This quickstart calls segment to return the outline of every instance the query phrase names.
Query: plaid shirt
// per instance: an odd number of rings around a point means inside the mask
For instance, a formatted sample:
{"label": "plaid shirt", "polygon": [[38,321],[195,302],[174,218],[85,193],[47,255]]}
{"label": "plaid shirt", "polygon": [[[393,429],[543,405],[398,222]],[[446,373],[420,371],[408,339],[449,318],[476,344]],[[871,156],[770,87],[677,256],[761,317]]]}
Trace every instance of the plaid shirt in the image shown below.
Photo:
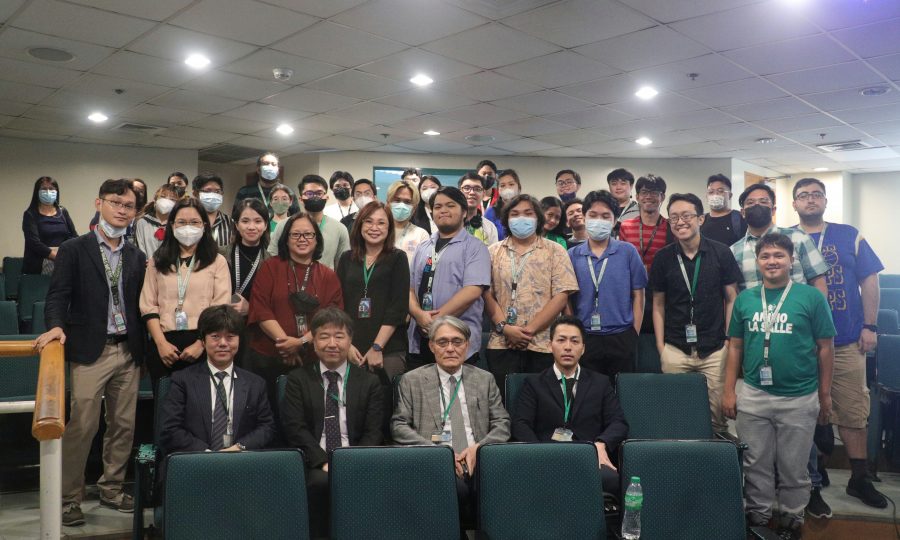
{"label": "plaid shirt", "polygon": [[[828,265],[812,240],[806,233],[798,229],[777,227],[773,225],[766,233],[777,232],[790,238],[794,245],[793,261],[790,274],[792,281],[800,283],[806,283],[818,276],[826,274],[829,269]],[[743,275],[743,282],[739,284],[739,289],[744,290],[762,284],[762,276],[757,267],[755,250],[759,237],[751,235],[748,228],[746,235],[731,246],[731,250],[734,255]]]}

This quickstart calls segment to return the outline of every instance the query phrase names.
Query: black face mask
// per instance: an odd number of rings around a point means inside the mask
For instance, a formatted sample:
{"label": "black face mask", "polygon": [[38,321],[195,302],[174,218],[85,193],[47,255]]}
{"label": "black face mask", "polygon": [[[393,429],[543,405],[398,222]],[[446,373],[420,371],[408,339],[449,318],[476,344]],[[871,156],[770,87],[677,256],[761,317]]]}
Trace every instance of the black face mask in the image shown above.
{"label": "black face mask", "polygon": [[296,315],[302,315],[308,314],[318,308],[320,304],[318,299],[314,296],[304,291],[297,291],[289,294],[289,300]]}
{"label": "black face mask", "polygon": [[304,199],[303,202],[304,208],[307,212],[314,213],[318,213],[324,210],[326,200],[322,199]]}
{"label": "black face mask", "polygon": [[772,208],[760,205],[754,205],[744,210],[746,222],[753,228],[761,228],[770,224],[772,220]]}
{"label": "black face mask", "polygon": [[338,200],[343,201],[349,199],[350,195],[350,189],[343,187],[338,187],[333,190],[334,195]]}
{"label": "black face mask", "polygon": [[487,191],[494,187],[495,182],[495,178],[492,174],[488,174],[484,176],[484,181],[483,183],[485,191]]}

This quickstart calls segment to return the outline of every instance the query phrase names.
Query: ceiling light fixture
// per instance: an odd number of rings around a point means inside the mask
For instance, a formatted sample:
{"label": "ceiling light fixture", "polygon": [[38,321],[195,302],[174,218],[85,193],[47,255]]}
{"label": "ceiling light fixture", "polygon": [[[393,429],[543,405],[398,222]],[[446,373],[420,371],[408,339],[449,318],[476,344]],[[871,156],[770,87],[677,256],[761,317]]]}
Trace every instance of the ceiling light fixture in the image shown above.
{"label": "ceiling light fixture", "polygon": [[108,120],[107,116],[101,112],[94,112],[88,116],[89,120],[95,123],[102,123]]}
{"label": "ceiling light fixture", "polygon": [[197,69],[201,69],[207,67],[210,63],[210,59],[204,55],[196,53],[188,56],[185,60],[185,64],[192,68]]}
{"label": "ceiling light fixture", "polygon": [[767,137],[762,137],[764,138],[759,138],[755,140],[756,143],[763,144],[769,144],[775,142],[776,140],[775,138]]}
{"label": "ceiling light fixture", "polygon": [[643,136],[635,140],[635,144],[636,143],[640,145],[645,146],[652,144],[653,141],[649,138],[645,136]]}
{"label": "ceiling light fixture", "polygon": [[880,96],[886,94],[890,91],[890,87],[886,86],[876,86],[864,88],[860,90],[860,95],[867,97],[875,97]]}
{"label": "ceiling light fixture", "polygon": [[822,172],[827,171],[830,169],[827,167],[818,167],[813,169],[814,172]]}
{"label": "ceiling light fixture", "polygon": [[433,79],[424,74],[420,73],[409,79],[411,83],[422,87],[427,86],[433,83]]}
{"label": "ceiling light fixture", "polygon": [[441,133],[434,130],[428,130],[423,132],[424,135],[433,136],[437,136]]}
{"label": "ceiling light fixture", "polygon": [[634,94],[642,100],[649,100],[653,98],[658,95],[658,91],[652,87],[648,86],[643,86]]}
{"label": "ceiling light fixture", "polygon": [[291,125],[287,124],[280,124],[276,129],[277,132],[282,135],[289,135],[293,133],[294,129]]}

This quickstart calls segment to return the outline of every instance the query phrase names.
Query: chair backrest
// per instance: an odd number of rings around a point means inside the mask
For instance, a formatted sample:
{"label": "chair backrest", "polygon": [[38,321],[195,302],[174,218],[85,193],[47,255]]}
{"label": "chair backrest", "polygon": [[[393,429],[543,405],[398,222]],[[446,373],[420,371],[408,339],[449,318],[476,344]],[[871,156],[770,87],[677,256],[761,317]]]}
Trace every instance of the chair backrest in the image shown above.
{"label": "chair backrest", "polygon": [[19,319],[24,322],[31,322],[33,303],[40,301],[44,301],[49,288],[51,276],[32,274],[23,274],[19,282],[18,294],[19,314]]}
{"label": "chair backrest", "polygon": [[23,268],[24,259],[20,257],[3,257],[3,272],[6,283],[6,296],[0,299],[4,299],[8,298],[13,299],[17,297],[18,293],[18,287]]}
{"label": "chair backrest", "polygon": [[210,538],[221,540],[254,538],[304,540],[309,538],[308,515],[304,464],[301,451],[295,449],[266,451],[175,453],[167,457],[164,504],[164,533],[167,540]]}
{"label": "chair backrest", "polygon": [[636,352],[635,367],[635,371],[639,373],[661,373],[661,363],[659,353],[655,341],[655,336],[652,334],[639,334]]}
{"label": "chair backrest", "polygon": [[507,375],[504,382],[505,384],[505,407],[511,417],[513,416],[517,408],[517,404],[520,392],[528,375],[525,373],[512,373]]}
{"label": "chair backrest", "polygon": [[37,334],[41,334],[47,331],[44,317],[45,305],[46,305],[45,301],[34,302],[32,309],[31,332]]}
{"label": "chair backrest", "polygon": [[[35,400],[40,359],[38,355],[0,358],[0,402]],[[36,339],[36,335],[23,335],[12,334],[8,335],[0,335],[0,341],[8,341],[31,340]]]}
{"label": "chair backrest", "polygon": [[900,333],[900,316],[896,310],[892,309],[879,309],[877,320],[878,334],[895,335]]}
{"label": "chair backrest", "polygon": [[6,288],[6,279],[4,274],[0,272],[0,300],[5,300],[7,299]]}
{"label": "chair backrest", "polygon": [[0,300],[0,334],[5,335],[14,335],[19,333],[19,324],[17,312],[17,307],[15,301],[7,300]]}
{"label": "chair backrest", "polygon": [[406,447],[343,447],[333,450],[329,465],[331,508],[331,538],[335,540],[361,539],[376,540],[418,540],[424,538],[432,540],[459,540],[459,514],[452,449],[445,446],[410,446]]}
{"label": "chair backrest", "polygon": [[881,288],[900,288],[900,274],[886,274],[882,273],[878,275],[879,280],[879,284]]}
{"label": "chair backrest", "polygon": [[571,443],[523,443],[489,444],[478,448],[477,465],[479,530],[492,540],[542,540],[550,538],[563,538],[567,540],[595,540],[607,538],[603,504],[602,483],[597,461],[597,451],[592,443]]}
{"label": "chair backrest", "polygon": [[617,378],[617,391],[619,400],[629,426],[629,439],[709,439],[713,437],[706,379],[701,373],[667,374],[628,373],[620,373]]}
{"label": "chair backrest", "polygon": [[641,511],[641,538],[665,538],[669,540],[692,540],[700,538],[715,538],[719,540],[744,540],[746,536],[742,494],[742,477],[736,445],[728,441],[681,441],[659,440],[654,441],[628,440],[621,446],[622,464],[623,494],[632,476],[639,476],[642,488],[643,504]]}
{"label": "chair backrest", "polygon": [[878,384],[896,392],[900,392],[900,335],[879,335],[876,351],[876,380]]}
{"label": "chair backrest", "polygon": [[166,376],[159,379],[157,386],[157,392],[154,404],[154,423],[153,440],[155,445],[159,448],[162,423],[163,419],[163,408],[171,383],[170,377]]}
{"label": "chair backrest", "polygon": [[885,309],[892,309],[900,313],[900,288],[882,288],[880,291],[880,308]]}

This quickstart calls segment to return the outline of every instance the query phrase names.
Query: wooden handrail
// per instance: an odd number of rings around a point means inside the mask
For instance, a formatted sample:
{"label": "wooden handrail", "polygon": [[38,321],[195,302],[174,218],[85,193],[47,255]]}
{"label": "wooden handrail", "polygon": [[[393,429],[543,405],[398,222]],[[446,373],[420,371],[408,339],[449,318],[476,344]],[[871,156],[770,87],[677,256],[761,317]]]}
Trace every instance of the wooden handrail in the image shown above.
{"label": "wooden handrail", "polygon": [[[40,354],[40,363],[32,426],[32,434],[38,441],[46,441],[61,438],[65,428],[65,386],[64,347],[56,340],[44,347]],[[35,351],[32,341],[0,341],[0,356],[11,356],[34,355]]]}

